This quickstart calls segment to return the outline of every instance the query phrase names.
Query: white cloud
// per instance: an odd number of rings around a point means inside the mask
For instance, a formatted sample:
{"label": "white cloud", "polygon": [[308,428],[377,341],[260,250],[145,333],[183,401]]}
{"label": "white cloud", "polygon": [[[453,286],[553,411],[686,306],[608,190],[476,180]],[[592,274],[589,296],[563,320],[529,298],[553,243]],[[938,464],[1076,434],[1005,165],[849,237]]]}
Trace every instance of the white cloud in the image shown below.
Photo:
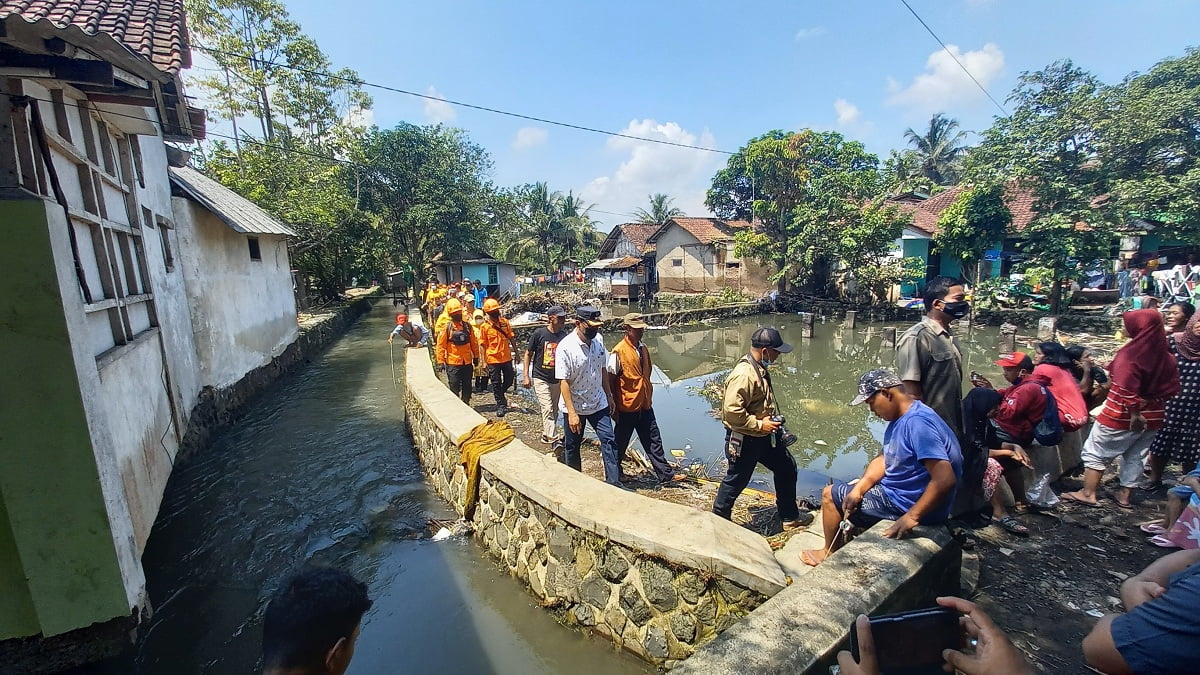
{"label": "white cloud", "polygon": [[351,126],[368,129],[375,125],[375,118],[373,109],[352,108],[344,117],[344,121]]}
{"label": "white cloud", "polygon": [[525,127],[518,130],[512,143],[512,147],[517,150],[529,148],[545,144],[548,138],[548,133],[546,129],[538,127]]}
{"label": "white cloud", "polygon": [[[892,78],[888,79],[888,105],[908,107],[915,113],[925,114],[949,110],[957,106],[976,105],[986,101],[986,96],[956,62],[946,50],[936,50],[926,60],[926,72],[917,75],[909,86],[903,86]],[[947,45],[947,49],[956,57],[983,87],[987,88],[1004,69],[1005,61],[1003,52],[993,43],[987,43],[980,50],[963,52],[955,45]]]}
{"label": "white cloud", "polygon": [[798,42],[823,35],[826,31],[825,26],[815,26],[798,29],[794,39]]}
{"label": "white cloud", "polygon": [[435,123],[453,122],[456,118],[456,111],[453,106],[444,100],[444,96],[431,85],[427,89],[425,94],[435,98],[428,98],[424,99],[424,115],[428,121]]}
{"label": "white cloud", "polygon": [[[674,205],[690,216],[706,216],[710,214],[704,204],[704,196],[714,172],[724,156],[702,150],[676,147],[618,137],[610,137],[606,144],[609,150],[623,154],[623,160],[610,174],[596,177],[580,191],[581,198],[603,211],[632,213],[636,208],[648,208],[648,194],[664,193],[672,197]],[[675,122],[660,123],[653,119],[634,119],[620,133],[643,138],[651,138],[708,148],[716,147],[715,140],[706,129],[698,134],[687,131]],[[597,218],[611,226],[631,219],[627,217],[596,214]]]}
{"label": "white cloud", "polygon": [[860,118],[860,110],[853,104],[844,99],[840,98],[834,101],[833,106],[837,115],[837,124],[844,127],[852,125],[858,122]]}

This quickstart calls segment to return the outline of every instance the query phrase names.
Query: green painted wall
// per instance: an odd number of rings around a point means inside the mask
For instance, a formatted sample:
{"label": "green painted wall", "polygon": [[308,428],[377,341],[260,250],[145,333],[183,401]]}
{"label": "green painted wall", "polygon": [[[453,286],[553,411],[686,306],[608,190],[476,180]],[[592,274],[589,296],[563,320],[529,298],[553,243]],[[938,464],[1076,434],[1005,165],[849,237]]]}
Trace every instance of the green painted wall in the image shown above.
{"label": "green painted wall", "polygon": [[[0,373],[0,465],[0,494],[11,539],[0,533],[0,590],[25,586],[29,602],[9,602],[20,595],[0,594],[0,639],[35,634],[54,635],[130,613],[106,508],[74,363],[51,246],[50,227],[65,227],[61,211],[48,218],[47,208],[59,209],[40,200],[0,201],[0,226],[5,244],[0,247],[0,269],[4,270],[5,283],[0,286],[0,354],[6,355],[6,367]],[[66,231],[56,232],[66,251]],[[13,547],[20,559],[14,566]]]}
{"label": "green painted wall", "polygon": [[40,630],[35,609],[26,583],[24,571],[13,538],[4,501],[0,498],[0,637],[10,637],[34,634]]}
{"label": "green painted wall", "polygon": [[930,239],[902,239],[902,257],[919,257],[923,259],[928,260],[930,249]]}

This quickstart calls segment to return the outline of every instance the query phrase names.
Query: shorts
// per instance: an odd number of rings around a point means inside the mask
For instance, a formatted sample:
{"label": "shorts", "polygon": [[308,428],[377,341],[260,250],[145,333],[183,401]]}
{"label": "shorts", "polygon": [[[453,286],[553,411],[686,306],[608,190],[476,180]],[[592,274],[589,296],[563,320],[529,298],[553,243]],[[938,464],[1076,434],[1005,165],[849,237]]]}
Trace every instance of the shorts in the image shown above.
{"label": "shorts", "polygon": [[[894,506],[883,490],[881,485],[877,484],[865,492],[858,508],[849,518],[850,522],[857,527],[868,528],[882,520],[895,520],[903,516],[906,512]],[[842,504],[846,496],[852,490],[852,486],[845,482],[835,481],[831,488],[831,494],[834,504],[840,512],[844,511]]]}
{"label": "shorts", "polygon": [[1182,484],[1171,487],[1168,491],[1169,494],[1177,496],[1185,502],[1189,501],[1196,493],[1191,487]]}

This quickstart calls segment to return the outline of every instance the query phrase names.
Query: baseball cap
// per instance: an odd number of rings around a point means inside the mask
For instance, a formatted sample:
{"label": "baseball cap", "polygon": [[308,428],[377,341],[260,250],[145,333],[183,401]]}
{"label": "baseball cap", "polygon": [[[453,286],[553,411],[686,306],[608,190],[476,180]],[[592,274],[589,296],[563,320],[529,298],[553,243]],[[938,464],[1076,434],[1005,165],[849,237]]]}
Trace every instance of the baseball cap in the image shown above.
{"label": "baseball cap", "polygon": [[563,317],[567,316],[567,312],[562,306],[558,305],[554,305],[545,310],[545,316],[556,316]]}
{"label": "baseball cap", "polygon": [[854,406],[862,404],[871,396],[881,390],[899,386],[903,384],[900,378],[890,370],[884,369],[875,369],[861,376],[858,385],[858,394],[849,405]]}
{"label": "baseball cap", "polygon": [[1032,371],[1034,366],[1031,358],[1026,354],[1022,352],[1014,352],[1004,356],[993,362],[997,365],[1003,367],[1012,367],[1026,369]]}
{"label": "baseball cap", "polygon": [[406,314],[400,313],[402,314],[397,314],[396,319],[396,323],[399,325],[407,322],[408,318]]}
{"label": "baseball cap", "polygon": [[766,327],[757,329],[753,334],[751,340],[751,346],[758,348],[770,348],[783,353],[789,353],[793,349],[791,345],[783,341],[779,331],[774,328]]}
{"label": "baseball cap", "polygon": [[583,305],[576,308],[576,318],[587,322],[590,326],[597,327],[601,326],[603,322],[600,318],[602,312],[597,308],[590,305]]}
{"label": "baseball cap", "polygon": [[623,319],[622,325],[631,328],[647,328],[648,324],[644,320],[644,315],[640,313],[628,313]]}

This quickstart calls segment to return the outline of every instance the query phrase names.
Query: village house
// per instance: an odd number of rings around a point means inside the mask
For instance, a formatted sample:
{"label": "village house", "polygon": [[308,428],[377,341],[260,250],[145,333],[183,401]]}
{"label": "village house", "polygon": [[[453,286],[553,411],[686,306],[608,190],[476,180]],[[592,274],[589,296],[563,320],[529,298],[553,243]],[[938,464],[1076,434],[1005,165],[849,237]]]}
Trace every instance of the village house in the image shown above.
{"label": "village house", "polygon": [[479,280],[488,290],[490,296],[501,297],[507,294],[511,297],[516,297],[520,294],[516,281],[516,270],[513,264],[499,260],[489,255],[476,251],[465,251],[437,257],[433,263],[436,277],[439,283],[447,284],[464,279]]}
{"label": "village house", "polygon": [[0,3],[0,93],[0,221],[5,227],[0,263],[7,281],[0,295],[0,347],[6,363],[0,381],[0,551],[0,654],[9,666],[20,656],[40,653],[86,659],[110,645],[100,636],[123,636],[163,598],[149,598],[141,560],[170,475],[202,391],[224,392],[283,352],[298,334],[286,240],[291,231],[237,195],[183,165],[184,155],[166,142],[190,143],[205,136],[204,112],[187,106],[180,71],[191,64],[181,0],[105,3],[64,0]]}
{"label": "village house", "polygon": [[656,290],[655,247],[648,240],[659,229],[659,225],[652,223],[626,223],[615,226],[602,243],[598,252],[598,260],[584,267],[599,292],[617,299],[634,300],[648,296]]}
{"label": "village house", "polygon": [[648,244],[654,246],[658,291],[684,293],[709,292],[729,287],[755,296],[772,288],[769,278],[770,272],[767,266],[752,258],[739,258],[734,252],[734,236],[737,231],[752,228],[751,223],[744,221],[727,221],[714,218],[677,217],[668,220],[649,237]]}

